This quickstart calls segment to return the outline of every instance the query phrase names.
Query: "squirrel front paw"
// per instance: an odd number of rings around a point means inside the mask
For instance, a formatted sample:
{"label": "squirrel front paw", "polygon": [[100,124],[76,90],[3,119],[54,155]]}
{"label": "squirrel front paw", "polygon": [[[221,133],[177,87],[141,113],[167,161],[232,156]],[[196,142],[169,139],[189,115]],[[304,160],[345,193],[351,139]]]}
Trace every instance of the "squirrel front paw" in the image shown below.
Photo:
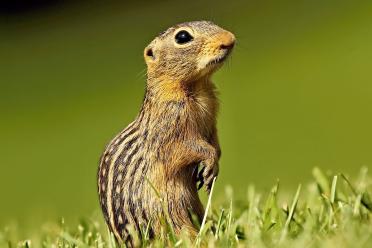
{"label": "squirrel front paw", "polygon": [[201,162],[202,168],[198,174],[198,181],[200,181],[198,188],[199,189],[204,185],[207,192],[210,193],[214,178],[218,176],[219,170],[218,160],[217,159],[213,160],[214,161],[208,160]]}

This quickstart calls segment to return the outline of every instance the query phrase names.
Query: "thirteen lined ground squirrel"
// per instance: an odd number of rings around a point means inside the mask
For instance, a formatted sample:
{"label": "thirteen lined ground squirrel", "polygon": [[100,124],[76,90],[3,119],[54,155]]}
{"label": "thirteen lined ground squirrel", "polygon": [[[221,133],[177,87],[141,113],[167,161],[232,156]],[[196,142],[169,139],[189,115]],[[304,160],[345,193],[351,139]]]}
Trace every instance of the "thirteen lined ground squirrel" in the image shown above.
{"label": "thirteen lined ground squirrel", "polygon": [[[131,237],[128,233],[128,226],[133,226],[137,231],[142,230],[150,223],[150,236],[158,235],[161,228],[159,220],[164,213],[159,199],[151,184],[156,188],[164,201],[174,229],[178,234],[183,228],[194,236],[197,231],[193,225],[190,212],[195,214],[201,221],[204,211],[197,192],[198,180],[209,192],[214,177],[218,175],[220,151],[216,128],[216,119],[218,104],[215,87],[209,77],[220,67],[231,51],[235,42],[234,35],[211,22],[203,21],[196,21],[176,25],[163,32],[145,48],[144,55],[147,66],[147,86],[142,108],[135,120],[130,124],[110,142],[101,158],[98,175],[98,186],[100,202],[108,226],[119,241],[129,242]],[[199,164],[202,169],[197,173]]]}

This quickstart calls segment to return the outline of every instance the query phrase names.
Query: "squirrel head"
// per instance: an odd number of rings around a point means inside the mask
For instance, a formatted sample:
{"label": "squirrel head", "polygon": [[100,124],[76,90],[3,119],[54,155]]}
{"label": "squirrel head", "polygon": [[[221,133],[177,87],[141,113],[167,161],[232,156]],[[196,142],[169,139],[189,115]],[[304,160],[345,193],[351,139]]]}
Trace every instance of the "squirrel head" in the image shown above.
{"label": "squirrel head", "polygon": [[165,80],[185,84],[198,80],[204,77],[209,77],[213,72],[219,68],[230,53],[235,43],[235,36],[230,32],[225,30],[211,22],[207,21],[196,21],[178,24],[166,30],[153,40],[144,50],[144,55],[147,66],[147,74],[149,82]]}

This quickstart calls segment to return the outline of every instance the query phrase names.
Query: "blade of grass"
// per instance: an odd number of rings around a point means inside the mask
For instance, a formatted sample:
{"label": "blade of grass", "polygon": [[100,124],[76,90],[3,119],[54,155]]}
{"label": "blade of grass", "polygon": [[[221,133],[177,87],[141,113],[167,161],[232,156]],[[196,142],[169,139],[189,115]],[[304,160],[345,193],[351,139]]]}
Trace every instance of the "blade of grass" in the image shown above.
{"label": "blade of grass", "polygon": [[313,176],[315,179],[322,193],[329,195],[330,191],[329,182],[327,176],[317,167],[315,167],[312,172]]}
{"label": "blade of grass", "polygon": [[227,226],[228,232],[230,232],[231,225],[232,221],[232,216],[233,208],[232,199],[230,199],[229,215],[228,224],[228,228]]}
{"label": "blade of grass", "polygon": [[334,217],[335,205],[336,192],[337,184],[337,180],[338,178],[336,174],[333,178],[331,186],[331,193],[329,201],[330,203],[329,214],[328,223],[328,227],[331,228],[333,224]]}
{"label": "blade of grass", "polygon": [[[365,207],[370,211],[372,211],[372,201],[369,196],[368,192],[364,192],[363,194],[362,192],[361,200],[360,200],[364,207]],[[351,191],[352,191],[355,197],[359,197],[359,194],[355,189],[351,183],[346,176],[342,173],[341,172],[341,176],[349,187]]]}
{"label": "blade of grass", "polygon": [[85,244],[80,240],[76,239],[69,234],[70,233],[64,232],[61,235],[61,237],[71,244],[73,244],[80,247],[84,247],[88,248],[89,246]]}
{"label": "blade of grass", "polygon": [[280,237],[279,243],[282,243],[286,236],[288,231],[289,225],[292,219],[295,212],[296,207],[298,202],[301,189],[301,185],[300,183],[297,189],[296,193],[291,206],[287,219],[285,223],[284,228],[282,232],[281,239]]}
{"label": "blade of grass", "polygon": [[221,227],[222,221],[222,219],[224,215],[224,209],[221,209],[221,213],[219,218],[218,221],[216,230],[215,235],[215,239],[218,239],[218,235]]}
{"label": "blade of grass", "polygon": [[336,192],[337,180],[338,178],[336,174],[333,178],[332,182],[331,191],[331,197],[330,199],[332,204],[334,204],[336,196]]}
{"label": "blade of grass", "polygon": [[215,181],[216,181],[216,177],[214,177],[211,188],[209,196],[204,215],[201,225],[200,230],[196,239],[196,244],[199,245],[200,243],[200,237],[203,230],[205,226],[206,221],[209,211],[211,205],[211,201],[213,193]]}
{"label": "blade of grass", "polygon": [[107,228],[109,240],[109,248],[116,248],[116,241],[114,237],[114,234]]}

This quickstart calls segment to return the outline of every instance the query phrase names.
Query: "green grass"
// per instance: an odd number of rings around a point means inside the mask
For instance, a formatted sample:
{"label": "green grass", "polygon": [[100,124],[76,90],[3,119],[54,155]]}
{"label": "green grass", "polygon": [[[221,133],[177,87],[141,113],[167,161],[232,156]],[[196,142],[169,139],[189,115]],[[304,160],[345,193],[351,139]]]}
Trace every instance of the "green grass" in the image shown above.
{"label": "green grass", "polygon": [[[227,187],[223,202],[216,203],[212,194],[208,200],[207,207],[207,215],[201,224],[199,235],[196,240],[192,241],[185,235],[175,236],[170,226],[165,223],[164,232],[164,237],[153,241],[143,237],[142,242],[144,246],[161,247],[167,246],[178,247],[203,247],[207,244],[211,247],[350,247],[372,247],[372,228],[371,213],[372,207],[371,192],[372,180],[368,177],[366,168],[362,169],[358,178],[352,182],[343,174],[324,173],[316,167],[313,171],[314,181],[306,185],[300,185],[292,192],[279,192],[279,180],[268,193],[259,193],[252,185],[248,189],[246,201],[234,201],[232,188]],[[77,227],[69,227],[63,220],[58,223],[47,224],[35,235],[31,235],[29,240],[17,240],[17,233],[21,228],[3,228],[0,234],[0,247],[95,247],[99,248],[110,247],[119,247],[98,217],[83,219]]]}

